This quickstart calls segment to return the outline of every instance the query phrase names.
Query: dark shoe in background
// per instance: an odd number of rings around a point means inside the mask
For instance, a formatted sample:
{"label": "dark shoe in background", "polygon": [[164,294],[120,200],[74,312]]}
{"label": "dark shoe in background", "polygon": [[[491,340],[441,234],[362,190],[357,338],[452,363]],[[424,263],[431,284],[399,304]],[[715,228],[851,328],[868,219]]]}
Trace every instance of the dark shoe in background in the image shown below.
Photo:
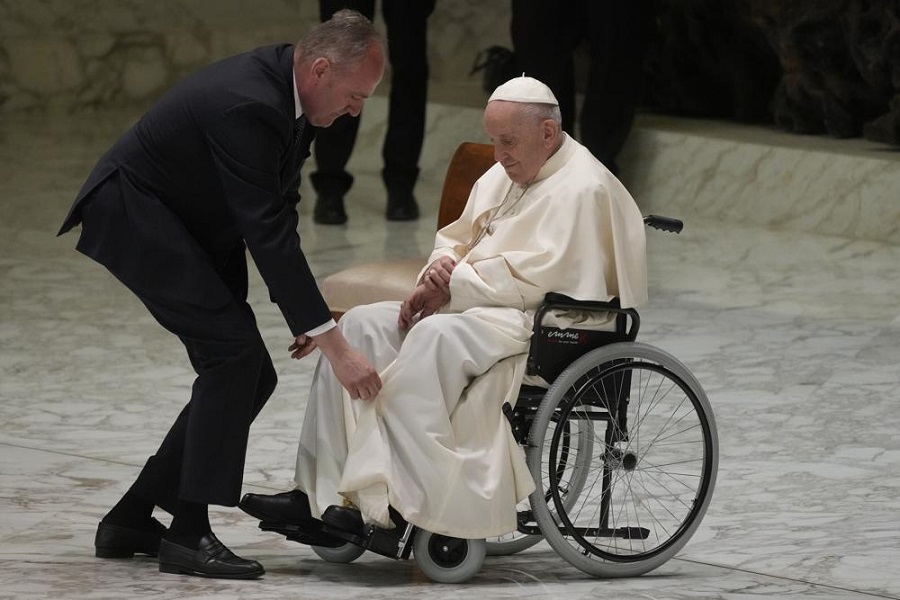
{"label": "dark shoe in background", "polygon": [[315,223],[330,225],[339,225],[347,222],[347,216],[345,210],[342,196],[326,194],[318,196],[316,201],[313,218]]}
{"label": "dark shoe in background", "polygon": [[406,221],[418,219],[420,215],[419,208],[415,199],[411,194],[397,194],[389,193],[387,206],[385,215],[387,220],[392,221]]}
{"label": "dark shoe in background", "polygon": [[157,556],[162,536],[166,531],[166,527],[155,519],[151,517],[146,528],[137,528],[103,522],[99,523],[95,538],[95,556],[102,558],[130,558],[137,554],[145,554],[151,556]]}
{"label": "dark shoe in background", "polygon": [[265,571],[261,564],[256,561],[244,559],[235,555],[210,532],[201,538],[196,549],[186,547],[162,538],[159,549],[159,572],[203,577],[231,579],[255,579],[263,575]]}

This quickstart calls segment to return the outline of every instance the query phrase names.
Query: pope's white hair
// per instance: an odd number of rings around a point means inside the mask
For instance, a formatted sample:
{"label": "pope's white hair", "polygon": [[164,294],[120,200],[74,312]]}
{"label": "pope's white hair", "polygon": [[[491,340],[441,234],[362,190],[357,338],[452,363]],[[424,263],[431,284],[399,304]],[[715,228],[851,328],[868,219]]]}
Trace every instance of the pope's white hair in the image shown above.
{"label": "pope's white hair", "polygon": [[561,126],[561,112],[558,105],[543,103],[521,103],[521,108],[522,114],[528,118],[532,118],[537,122],[542,122],[549,119]]}

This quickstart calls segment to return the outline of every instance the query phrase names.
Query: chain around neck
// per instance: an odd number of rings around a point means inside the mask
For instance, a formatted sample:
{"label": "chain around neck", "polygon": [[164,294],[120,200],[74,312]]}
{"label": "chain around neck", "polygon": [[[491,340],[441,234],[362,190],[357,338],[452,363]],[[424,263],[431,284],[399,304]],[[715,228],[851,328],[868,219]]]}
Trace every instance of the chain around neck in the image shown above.
{"label": "chain around neck", "polygon": [[469,251],[473,248],[487,235],[492,235],[494,231],[493,225],[495,221],[509,214],[521,200],[530,187],[533,181],[533,179],[522,186],[522,190],[507,207],[507,202],[516,186],[515,182],[511,182],[510,187],[500,204],[488,218],[473,241],[468,246]]}

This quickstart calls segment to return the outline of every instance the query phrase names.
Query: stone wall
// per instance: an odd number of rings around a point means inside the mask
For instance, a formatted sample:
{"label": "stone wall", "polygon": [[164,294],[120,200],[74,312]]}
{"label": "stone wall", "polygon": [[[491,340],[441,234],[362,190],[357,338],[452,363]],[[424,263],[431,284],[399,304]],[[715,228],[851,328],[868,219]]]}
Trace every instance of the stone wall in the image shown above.
{"label": "stone wall", "polygon": [[[318,3],[314,0],[0,0],[0,113],[47,111],[69,113],[95,108],[116,108],[147,105],[179,78],[215,60],[261,45],[294,40],[318,21]],[[455,101],[483,103],[476,78],[467,76],[479,49],[495,44],[509,45],[508,2],[484,2],[480,0],[440,0],[429,24],[429,54],[433,94],[451,95]],[[383,29],[381,17],[376,15],[375,23]]]}
{"label": "stone wall", "polygon": [[895,0],[657,0],[657,31],[645,63],[647,103],[658,110],[684,116],[713,117],[750,122],[773,123],[787,131],[800,134],[828,134],[841,139],[863,135],[866,139],[900,146],[900,4]]}

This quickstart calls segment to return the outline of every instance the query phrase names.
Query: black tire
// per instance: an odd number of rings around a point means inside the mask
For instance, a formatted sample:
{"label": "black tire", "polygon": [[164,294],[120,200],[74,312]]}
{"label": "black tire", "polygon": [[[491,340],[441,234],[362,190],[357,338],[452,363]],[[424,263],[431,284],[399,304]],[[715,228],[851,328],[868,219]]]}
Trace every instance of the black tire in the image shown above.
{"label": "black tire", "polygon": [[[567,562],[589,574],[602,577],[635,577],[659,567],[681,550],[695,532],[710,503],[715,484],[718,460],[717,428],[708,398],[697,380],[680,361],[656,347],[628,341],[593,350],[572,363],[551,386],[538,409],[529,433],[528,463],[538,487],[530,499],[535,518],[547,542]],[[588,477],[575,500],[558,493],[564,487],[549,467],[560,462],[563,453],[572,464],[588,464]],[[573,435],[593,435],[595,450],[587,457],[571,456],[583,445]],[[578,423],[590,420],[595,427],[559,427],[558,423]]]}

